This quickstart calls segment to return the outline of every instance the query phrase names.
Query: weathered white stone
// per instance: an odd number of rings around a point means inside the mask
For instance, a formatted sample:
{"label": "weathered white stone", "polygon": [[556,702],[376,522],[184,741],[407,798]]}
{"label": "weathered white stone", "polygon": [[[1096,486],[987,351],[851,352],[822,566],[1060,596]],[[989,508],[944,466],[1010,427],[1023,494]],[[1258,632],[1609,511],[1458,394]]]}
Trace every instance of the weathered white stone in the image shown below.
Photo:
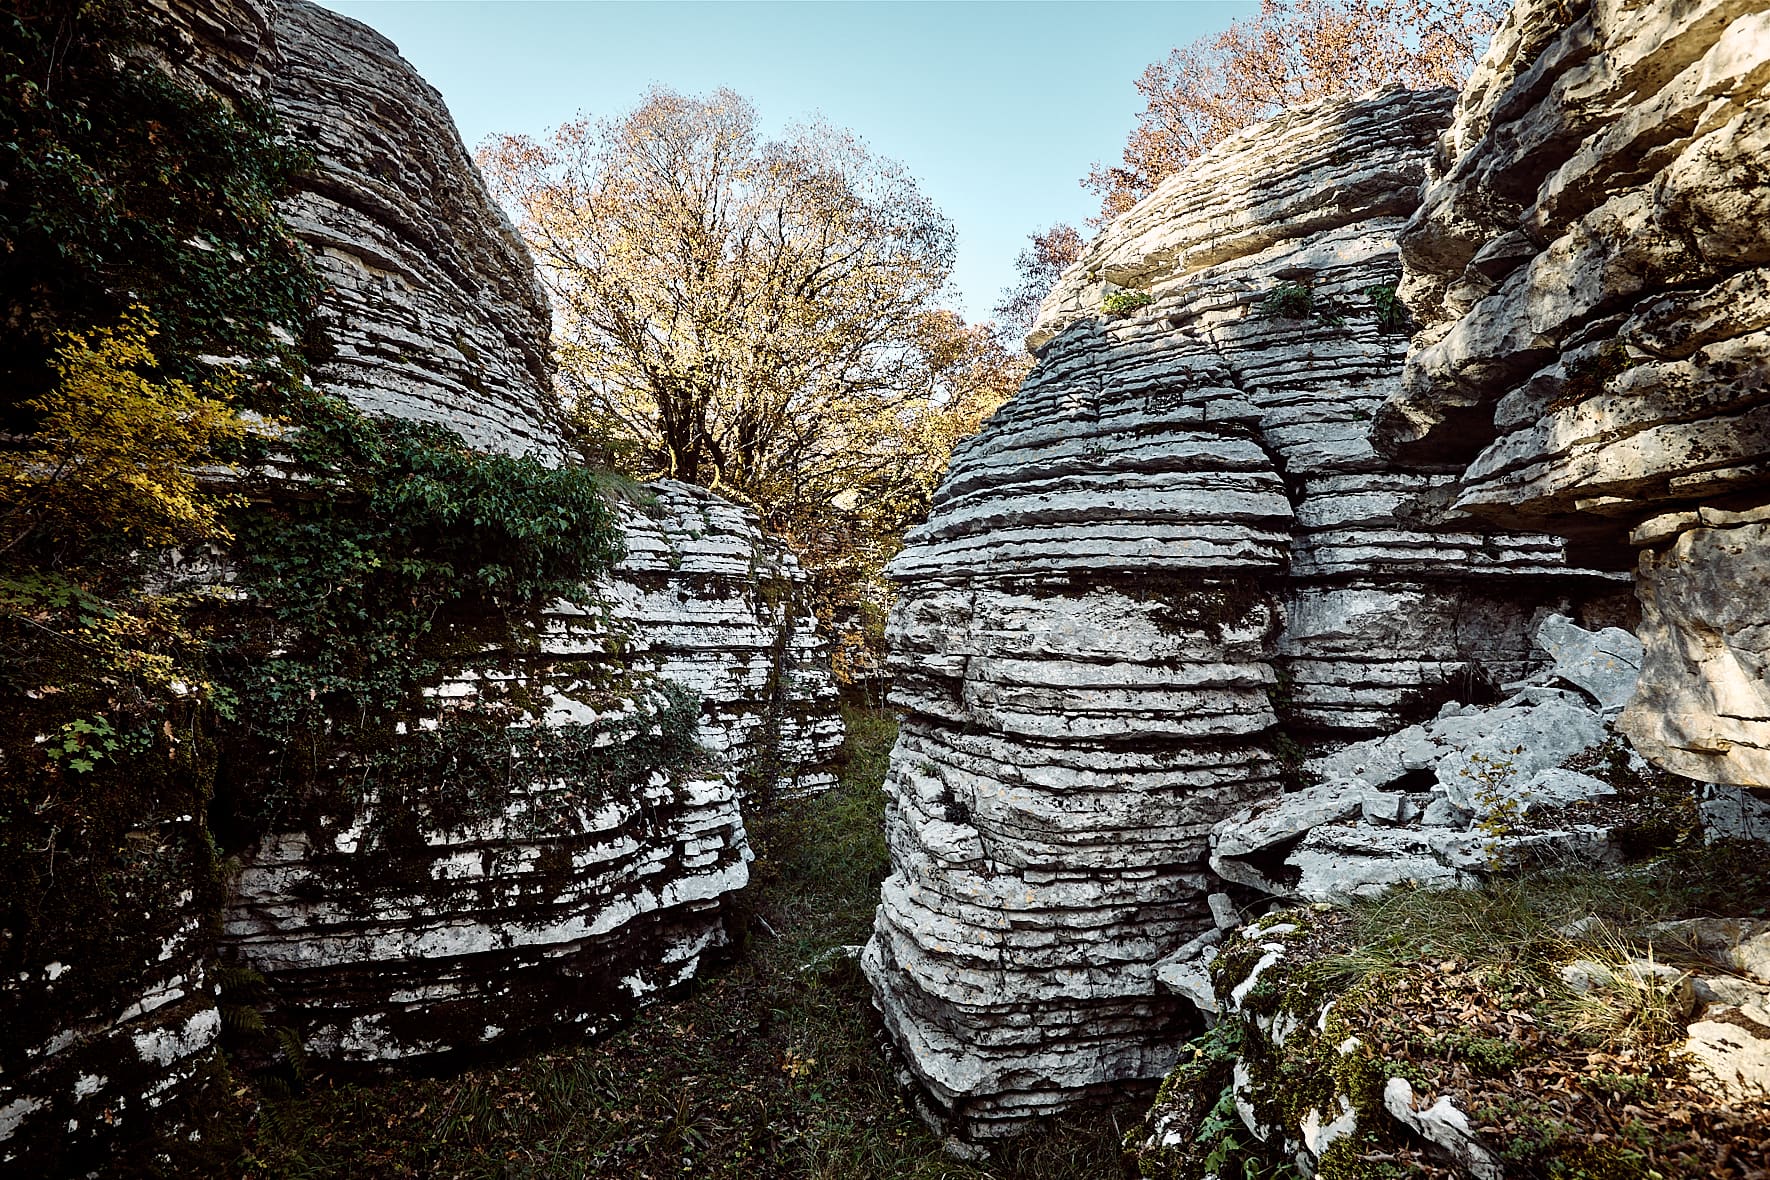
{"label": "weathered white stone", "polygon": [[[395,866],[363,822],[316,834],[274,833],[245,854],[226,916],[225,953],[259,967],[270,982],[275,1023],[300,1028],[310,1058],[370,1060],[446,1052],[546,1029],[581,1028],[691,974],[724,935],[721,900],[746,882],[748,854],[737,785],[740,775],[762,796],[827,787],[842,733],[821,640],[805,604],[804,575],[746,512],[699,489],[663,482],[646,509],[622,504],[627,555],[609,582],[554,608],[531,650],[472,655],[434,695],[439,709],[463,706],[510,676],[550,697],[529,721],[550,726],[644,713],[663,680],[690,688],[702,700],[701,736],[712,767],[684,775],[657,770],[606,800],[576,799],[572,783],[540,784],[479,825],[419,832],[421,846]],[[443,424],[479,448],[561,462],[568,455],[552,391],[549,311],[525,248],[489,197],[438,95],[372,30],[301,0],[164,0],[141,7],[169,70],[226,100],[267,101],[315,159],[281,209],[325,282],[315,385],[372,413]],[[0,1166],[48,1175],[90,1136],[141,1132],[148,1111],[179,1099],[212,1056],[221,1021],[203,965],[215,956],[213,920],[187,891],[168,937],[153,962],[104,966],[134,972],[98,1005],[74,1011],[27,1053],[28,1068],[0,1070]],[[43,986],[67,988],[78,962],[63,964]],[[566,799],[548,823],[528,823],[536,806]],[[213,581],[218,570],[183,571]]]}
{"label": "weathered white stone", "polygon": [[1362,796],[1361,813],[1365,820],[1376,823],[1404,823],[1419,814],[1419,809],[1404,795],[1392,792],[1372,791]]}
{"label": "weathered white stone", "polygon": [[1191,1002],[1202,1012],[1213,1015],[1219,1013],[1219,1005],[1215,997],[1209,969],[1217,954],[1215,946],[1205,946],[1193,951],[1190,945],[1179,952],[1158,962],[1155,969],[1156,979],[1165,988]]}
{"label": "weathered white stone", "polygon": [[1425,1109],[1417,1109],[1412,1085],[1405,1078],[1393,1077],[1386,1081],[1383,1092],[1384,1108],[1389,1114],[1428,1141],[1449,1153],[1463,1173],[1475,1180],[1503,1180],[1505,1173],[1501,1160],[1483,1144],[1464,1113],[1456,1107],[1449,1095],[1443,1095]]}
{"label": "weathered white stone", "polygon": [[1221,858],[1240,857],[1295,839],[1315,828],[1359,813],[1366,795],[1355,784],[1343,781],[1326,783],[1297,792],[1280,795],[1246,807],[1212,829],[1212,846],[1214,855]]}
{"label": "weathered white stone", "polygon": [[1608,734],[1599,715],[1566,701],[1550,700],[1538,705],[1496,708],[1471,717],[1448,719],[1434,723],[1431,732],[1435,740],[1455,746],[1455,751],[1438,762],[1434,774],[1444,797],[1463,811],[1485,813],[1499,802],[1517,796],[1527,781],[1539,771],[1557,767],[1573,756],[1601,743]]}
{"label": "weathered white stone", "polygon": [[[1369,415],[1394,390],[1405,341],[1378,323],[1369,290],[1395,281],[1394,235],[1410,211],[1447,95],[1395,92],[1303,108],[1218,146],[1106,230],[1053,290],[1031,339],[1039,361],[1017,395],[955,452],[926,524],[910,532],[888,572],[900,594],[889,623],[895,704],[906,712],[886,783],[892,868],[864,964],[889,1032],[932,1104],[979,1138],[1009,1133],[1033,1117],[1168,1067],[1189,1006],[1157,985],[1156,962],[1208,922],[1210,829],[1252,799],[1278,794],[1279,714],[1296,732],[1342,738],[1381,733],[1463,682],[1521,680],[1542,660],[1529,641],[1540,608],[1563,611],[1608,580],[1569,570],[1558,540],[1420,522],[1417,504],[1455,493],[1447,475],[1396,470],[1370,446]],[[1441,751],[1419,732],[1385,755],[1380,785],[1431,767]],[[1221,855],[1213,861],[1224,878],[1278,893],[1265,859]],[[1307,282],[1315,314],[1287,320],[1266,302],[1282,283]],[[1103,315],[1099,298],[1109,287],[1148,290],[1151,305],[1126,318]],[[1268,849],[1303,837],[1320,816],[1249,836]],[[1360,814],[1358,798],[1334,804],[1337,818]]]}
{"label": "weathered white stone", "polygon": [[1211,893],[1206,900],[1218,930],[1233,930],[1242,924],[1241,916],[1233,899],[1227,893]]}
{"label": "weathered white stone", "polygon": [[1724,1005],[1710,1005],[1702,1018],[1688,1025],[1683,1050],[1699,1067],[1713,1077],[1722,1093],[1737,1101],[1770,1101],[1770,1024],[1765,1021],[1770,1015],[1761,1008],[1747,1009]]}
{"label": "weathered white stone", "polygon": [[1476,880],[1467,871],[1446,862],[1443,845],[1434,841],[1430,833],[1413,830],[1363,825],[1329,826],[1315,830],[1284,861],[1298,876],[1285,893],[1310,901],[1338,901],[1375,896],[1392,887],[1405,884],[1429,887],[1466,886]]}
{"label": "weathered white stone", "polygon": [[1712,515],[1641,555],[1637,585],[1643,608],[1641,632],[1646,648],[1640,690],[1618,723],[1640,750],[1655,762],[1686,777],[1741,786],[1770,786],[1770,601],[1762,590],[1770,573],[1770,524],[1753,520],[1732,524]]}
{"label": "weathered white stone", "polygon": [[1523,803],[1526,812],[1541,808],[1553,808],[1565,806],[1571,803],[1615,794],[1615,788],[1602,780],[1586,774],[1559,768],[1547,768],[1532,774],[1520,784],[1517,798]]}

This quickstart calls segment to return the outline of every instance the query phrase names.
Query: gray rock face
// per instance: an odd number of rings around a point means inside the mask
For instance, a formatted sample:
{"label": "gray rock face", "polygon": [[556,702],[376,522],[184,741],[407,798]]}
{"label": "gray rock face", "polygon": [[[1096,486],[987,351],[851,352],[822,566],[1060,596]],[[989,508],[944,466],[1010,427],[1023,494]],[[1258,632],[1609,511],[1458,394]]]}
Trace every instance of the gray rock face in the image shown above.
{"label": "gray rock face", "polygon": [[1607,713],[1621,710],[1633,696],[1640,676],[1643,646],[1638,637],[1619,628],[1606,628],[1594,634],[1576,626],[1563,616],[1550,616],[1537,628],[1536,641],[1555,661],[1554,676],[1580,688]]}
{"label": "gray rock face", "polygon": [[1705,838],[1710,841],[1725,839],[1740,839],[1770,842],[1770,799],[1765,793],[1728,785],[1710,784],[1705,787],[1699,806]]}
{"label": "gray rock face", "polygon": [[[1115,223],[1059,281],[1033,334],[1040,361],[1018,395],[957,452],[930,514],[889,570],[902,595],[890,623],[897,703],[906,712],[887,782],[893,868],[864,961],[890,1032],[935,1105],[970,1136],[1009,1135],[1028,1119],[1122,1082],[1155,1077],[1171,1064],[1179,1006],[1155,984],[1155,964],[1209,925],[1206,833],[1240,804],[1278,792],[1277,705],[1298,728],[1352,736],[1380,730],[1454,674],[1477,666],[1499,681],[1530,669],[1533,614],[1577,589],[1557,542],[1533,536],[1439,529],[1413,524],[1411,503],[1436,494],[1443,478],[1395,471],[1367,442],[1368,417],[1397,384],[1404,338],[1384,328],[1368,290],[1395,281],[1396,246],[1449,95],[1394,93],[1307,109],[1228,141]],[[1101,297],[1115,288],[1145,289],[1152,301],[1124,317],[1102,315]]]}
{"label": "gray rock face", "polygon": [[312,248],[318,271],[329,287],[322,321],[327,355],[314,372],[314,383],[367,411],[447,425],[480,449],[536,453],[553,461],[563,456],[551,384],[550,312],[525,245],[489,196],[441,98],[383,38],[362,24],[301,0],[282,0],[275,8],[275,64],[268,99],[288,128],[316,155],[315,170],[280,209],[296,235]]}
{"label": "gray rock face", "polygon": [[1620,724],[1645,755],[1674,772],[1703,781],[1743,786],[1770,787],[1770,593],[1770,505],[1742,514],[1704,508],[1669,541],[1644,548],[1638,569],[1637,593],[1643,603],[1641,636],[1646,645],[1641,691],[1623,714]]}
{"label": "gray rock face", "polygon": [[1604,4],[1524,0],[1514,8],[1458,102],[1416,215],[1401,238],[1406,271],[1401,292],[1421,322],[1400,388],[1377,413],[1375,434],[1383,448],[1440,470],[1462,468],[1447,518],[1560,532],[1601,550],[1620,568],[1633,529],[1646,644],[1641,691],[1622,727],[1661,766],[1696,779],[1770,786],[1762,666],[1765,649],[1762,510],[1770,477],[1770,181],[1761,168],[1770,135],[1770,15],[1754,0]]}

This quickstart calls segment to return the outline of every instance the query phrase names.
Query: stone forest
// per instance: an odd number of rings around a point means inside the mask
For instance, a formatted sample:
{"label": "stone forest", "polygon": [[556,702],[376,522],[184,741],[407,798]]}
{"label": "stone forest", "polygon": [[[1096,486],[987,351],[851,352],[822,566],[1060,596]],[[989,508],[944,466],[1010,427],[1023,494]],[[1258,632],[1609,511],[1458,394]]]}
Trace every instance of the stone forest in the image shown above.
{"label": "stone forest", "polygon": [[854,678],[817,572],[748,482],[631,477],[587,448],[564,395],[559,335],[582,312],[542,285],[549,259],[506,209],[516,173],[474,163],[438,93],[375,31],[305,0],[152,0],[133,4],[24,3],[8,18],[3,169],[8,397],[0,529],[0,861],[0,1174],[22,1176],[1152,1177],[1167,1180],[1770,1177],[1770,8],[1760,0],[1517,0],[1486,36],[1461,87],[1385,87],[1306,100],[1222,135],[1099,224],[1039,291],[1016,388],[985,421],[940,441],[925,500],[879,567],[891,600],[876,668]]}

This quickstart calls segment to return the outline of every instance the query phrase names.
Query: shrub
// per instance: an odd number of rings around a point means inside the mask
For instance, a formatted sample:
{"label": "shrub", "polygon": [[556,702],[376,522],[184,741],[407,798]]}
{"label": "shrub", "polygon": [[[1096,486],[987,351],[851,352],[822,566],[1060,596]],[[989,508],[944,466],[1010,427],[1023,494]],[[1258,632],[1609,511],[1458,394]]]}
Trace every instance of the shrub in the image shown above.
{"label": "shrub", "polygon": [[1114,318],[1127,316],[1137,310],[1153,303],[1154,299],[1152,295],[1144,291],[1125,290],[1112,292],[1103,297],[1102,309],[1110,317]]}

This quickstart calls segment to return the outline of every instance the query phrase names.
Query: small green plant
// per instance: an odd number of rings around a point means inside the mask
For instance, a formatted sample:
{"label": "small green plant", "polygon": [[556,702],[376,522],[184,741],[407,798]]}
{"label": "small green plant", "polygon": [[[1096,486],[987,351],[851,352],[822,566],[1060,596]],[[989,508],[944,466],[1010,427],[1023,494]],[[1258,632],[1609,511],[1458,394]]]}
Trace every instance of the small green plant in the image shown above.
{"label": "small green plant", "polygon": [[1400,298],[1395,284],[1375,284],[1364,289],[1362,293],[1371,301],[1376,325],[1379,332],[1388,333],[1404,333],[1411,327],[1411,317],[1405,305]]}
{"label": "small green plant", "polygon": [[[1472,796],[1482,814],[1476,826],[1486,837],[1483,845],[1489,868],[1495,872],[1503,867],[1503,841],[1515,831],[1525,808],[1513,789],[1517,766],[1510,758],[1474,752],[1469,755],[1469,765],[1459,772],[1459,776],[1473,780]],[[1507,752],[1514,756],[1523,752],[1521,745]]]}
{"label": "small green plant", "polygon": [[1153,296],[1145,291],[1123,290],[1109,293],[1102,299],[1102,309],[1110,317],[1123,317],[1154,302]]}
{"label": "small green plant", "polygon": [[148,744],[139,734],[119,733],[103,715],[87,718],[77,718],[64,724],[57,733],[44,744],[44,754],[53,763],[75,772],[89,772],[101,761],[144,747]]}
{"label": "small green plant", "polygon": [[1315,309],[1315,300],[1312,286],[1306,282],[1292,281],[1282,283],[1269,292],[1257,305],[1258,313],[1264,318],[1304,319],[1309,317]]}

